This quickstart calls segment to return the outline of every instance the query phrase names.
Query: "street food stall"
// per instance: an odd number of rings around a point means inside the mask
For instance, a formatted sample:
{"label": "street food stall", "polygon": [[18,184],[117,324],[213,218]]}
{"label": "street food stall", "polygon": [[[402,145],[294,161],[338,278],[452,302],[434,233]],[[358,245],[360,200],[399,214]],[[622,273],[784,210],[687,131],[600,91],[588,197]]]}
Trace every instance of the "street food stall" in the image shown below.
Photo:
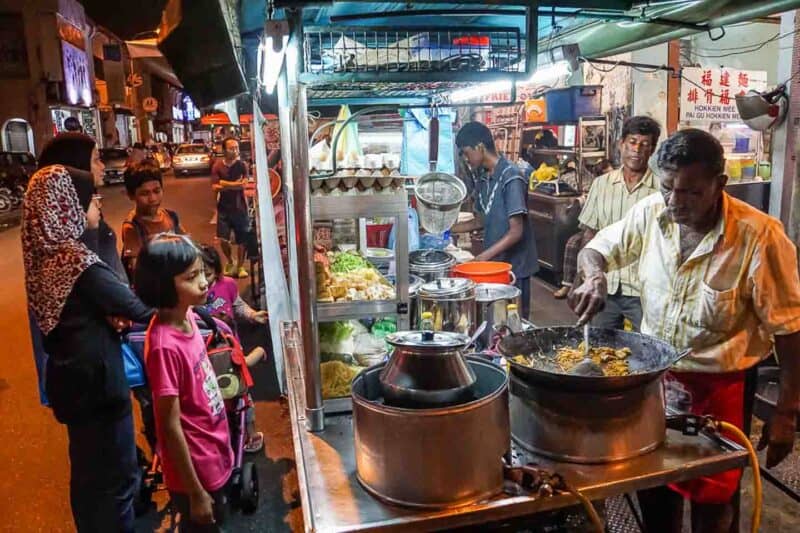
{"label": "street food stall", "polygon": [[[306,531],[424,531],[502,523],[580,505],[595,528],[602,527],[590,502],[748,465],[748,450],[720,436],[716,423],[699,417],[667,416],[660,376],[682,356],[672,347],[638,334],[591,332],[592,357],[615,371],[596,377],[570,376],[560,358],[575,358],[580,334],[571,327],[517,331],[501,340],[494,355],[469,354],[470,334],[481,335],[473,321],[466,329],[438,327],[435,314],[417,310],[420,331],[404,331],[410,326],[410,271],[406,223],[408,195],[404,176],[388,176],[384,186],[369,181],[373,176],[339,175],[337,147],[348,126],[371,110],[362,110],[339,122],[331,144],[331,169],[310,171],[308,108],[317,103],[436,109],[448,105],[447,93],[480,82],[529,78],[536,68],[537,11],[527,2],[512,2],[514,13],[487,17],[483,10],[469,10],[474,26],[426,15],[423,27],[412,11],[389,25],[370,25],[379,7],[360,2],[361,17],[335,21],[315,7],[312,26],[301,8],[287,13],[287,20],[267,20],[261,54],[277,54],[284,67],[273,81],[278,97],[283,163],[290,243],[290,292],[299,320],[281,323],[281,339],[302,509]],[[361,220],[377,216],[395,219],[394,285],[353,249],[333,251],[315,246],[328,235],[315,229],[315,221]],[[323,360],[322,344],[351,334],[356,320],[378,322],[383,317],[395,317],[396,330],[384,338],[393,353],[356,369],[351,361]],[[448,303],[460,320],[475,312],[475,290],[469,279],[438,278],[422,286],[421,293]],[[439,148],[433,143],[417,148],[428,152],[434,170]],[[314,195],[313,191],[342,191],[342,185],[355,193]],[[343,386],[344,394],[329,394],[332,382]],[[428,174],[411,187],[417,197]],[[444,276],[452,265],[437,259]],[[323,340],[321,324],[341,324],[328,329]],[[438,138],[438,122],[429,136]]]}

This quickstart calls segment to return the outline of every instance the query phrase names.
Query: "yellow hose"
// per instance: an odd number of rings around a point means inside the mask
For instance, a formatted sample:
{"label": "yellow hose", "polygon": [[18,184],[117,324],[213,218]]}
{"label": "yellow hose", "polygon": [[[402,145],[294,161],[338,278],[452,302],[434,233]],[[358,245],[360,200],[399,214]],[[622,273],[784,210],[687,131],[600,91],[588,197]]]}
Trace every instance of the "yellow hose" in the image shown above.
{"label": "yellow hose", "polygon": [[605,530],[603,522],[594,506],[590,500],[578,490],[568,484],[564,480],[564,485],[568,492],[577,498],[583,506],[591,522],[598,533],[603,533]]}
{"label": "yellow hose", "polygon": [[732,434],[736,437],[736,441],[747,449],[748,453],[753,477],[754,493],[754,506],[751,527],[751,533],[758,533],[761,519],[762,495],[762,484],[761,480],[758,460],[755,449],[747,436],[736,426],[727,422],[721,421],[716,421],[718,431],[726,431]]}

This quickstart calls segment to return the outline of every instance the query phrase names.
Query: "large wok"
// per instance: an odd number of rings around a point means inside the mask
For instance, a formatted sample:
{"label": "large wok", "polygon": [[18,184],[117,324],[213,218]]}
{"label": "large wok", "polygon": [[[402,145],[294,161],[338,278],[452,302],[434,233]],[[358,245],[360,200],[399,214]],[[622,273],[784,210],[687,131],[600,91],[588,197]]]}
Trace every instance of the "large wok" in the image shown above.
{"label": "large wok", "polygon": [[[567,346],[576,347],[583,341],[583,329],[571,326],[558,327],[537,328],[503,338],[499,345],[500,352],[510,360],[512,374],[529,384],[556,387],[560,390],[603,392],[619,391],[641,386],[658,378],[688,352],[679,353],[673,346],[659,339],[639,333],[590,327],[590,346],[629,347],[632,353],[627,359],[631,373],[625,376],[595,377],[572,375],[562,372],[553,360],[559,347]],[[531,367],[511,361],[510,358],[519,354],[535,358],[537,364]]]}

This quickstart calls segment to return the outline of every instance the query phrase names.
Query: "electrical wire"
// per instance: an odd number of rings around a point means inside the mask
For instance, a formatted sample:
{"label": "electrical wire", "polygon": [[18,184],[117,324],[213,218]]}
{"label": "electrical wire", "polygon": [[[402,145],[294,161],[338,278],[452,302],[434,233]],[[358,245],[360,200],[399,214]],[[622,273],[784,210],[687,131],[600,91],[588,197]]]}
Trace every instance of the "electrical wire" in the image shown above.
{"label": "electrical wire", "polygon": [[[798,29],[782,34],[777,34],[770,38],[760,43],[756,43],[749,45],[739,47],[735,47],[714,49],[717,52],[728,52],[730,53],[718,54],[704,54],[693,51],[691,53],[698,57],[711,59],[714,58],[722,58],[745,53],[751,53],[760,50],[770,43],[798,33],[800,29]],[[700,49],[710,51],[710,49]]]}
{"label": "electrical wire", "polygon": [[754,506],[751,524],[751,533],[758,533],[760,527],[763,493],[758,458],[755,450],[749,438],[739,428],[734,425],[724,421],[716,421],[715,425],[718,431],[726,431],[735,435],[737,443],[745,447],[748,453],[753,478],[754,492]]}

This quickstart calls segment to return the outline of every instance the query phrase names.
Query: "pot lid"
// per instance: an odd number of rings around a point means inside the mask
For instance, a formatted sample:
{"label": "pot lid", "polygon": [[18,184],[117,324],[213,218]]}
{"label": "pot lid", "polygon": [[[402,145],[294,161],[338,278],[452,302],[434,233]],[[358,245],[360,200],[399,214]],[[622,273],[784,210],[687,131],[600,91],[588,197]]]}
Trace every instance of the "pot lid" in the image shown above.
{"label": "pot lid", "polygon": [[476,285],[476,301],[481,302],[492,302],[500,300],[511,300],[519,297],[521,293],[520,289],[512,285],[489,283],[483,283]]}
{"label": "pot lid", "polygon": [[441,278],[434,281],[423,284],[420,288],[419,293],[426,296],[433,297],[442,297],[462,295],[470,292],[474,290],[475,282],[467,278]]}
{"label": "pot lid", "polygon": [[407,331],[390,334],[386,338],[387,342],[393,346],[402,347],[442,349],[460,349],[467,345],[469,338],[467,335],[457,333],[440,331],[435,332],[421,331]]}
{"label": "pot lid", "polygon": [[[424,282],[424,279],[418,276],[409,273],[409,296],[415,296],[420,288]],[[391,284],[396,286],[396,276],[386,276],[386,278]]]}
{"label": "pot lid", "polygon": [[436,269],[453,265],[456,261],[452,255],[445,251],[433,249],[423,249],[414,251],[409,254],[409,264],[417,268]]}

